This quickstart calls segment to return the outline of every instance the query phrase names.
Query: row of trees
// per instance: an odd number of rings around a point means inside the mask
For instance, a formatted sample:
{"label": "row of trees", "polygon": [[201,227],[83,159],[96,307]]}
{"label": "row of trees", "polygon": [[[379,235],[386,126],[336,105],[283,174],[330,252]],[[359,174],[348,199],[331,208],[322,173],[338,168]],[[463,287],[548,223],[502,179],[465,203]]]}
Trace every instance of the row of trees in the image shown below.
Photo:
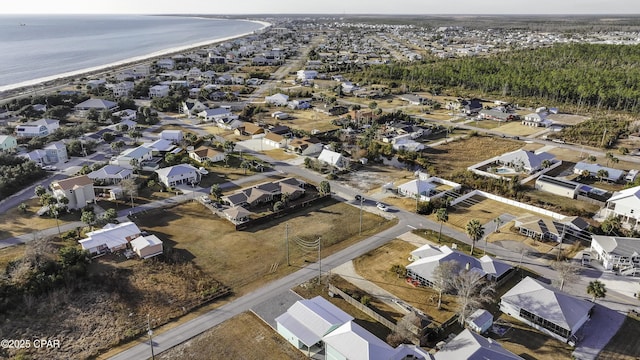
{"label": "row of trees", "polygon": [[442,59],[430,58],[418,64],[395,63],[388,65],[377,65],[365,67],[348,75],[354,82],[391,84],[392,82],[405,84],[412,90],[432,88],[453,88],[475,92],[480,95],[487,94],[496,94],[514,99],[537,98],[548,102],[574,104],[587,107],[631,111],[640,111],[640,70],[635,65],[640,59],[640,48],[634,46],[595,44],[567,44],[532,50],[528,49],[500,53],[492,56],[480,57],[467,57],[455,59]]}

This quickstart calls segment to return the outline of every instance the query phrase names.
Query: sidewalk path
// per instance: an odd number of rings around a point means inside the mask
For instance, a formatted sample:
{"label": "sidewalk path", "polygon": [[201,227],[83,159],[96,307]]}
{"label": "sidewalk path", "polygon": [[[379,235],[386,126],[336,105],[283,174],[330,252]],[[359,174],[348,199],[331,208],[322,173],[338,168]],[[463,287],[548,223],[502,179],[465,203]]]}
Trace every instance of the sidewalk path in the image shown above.
{"label": "sidewalk path", "polygon": [[338,266],[332,270],[332,274],[337,274],[349,282],[393,308],[396,308],[402,311],[402,313],[407,313],[407,309],[398,304],[399,300],[390,293],[370,281],[362,278],[356,271],[351,260]]}

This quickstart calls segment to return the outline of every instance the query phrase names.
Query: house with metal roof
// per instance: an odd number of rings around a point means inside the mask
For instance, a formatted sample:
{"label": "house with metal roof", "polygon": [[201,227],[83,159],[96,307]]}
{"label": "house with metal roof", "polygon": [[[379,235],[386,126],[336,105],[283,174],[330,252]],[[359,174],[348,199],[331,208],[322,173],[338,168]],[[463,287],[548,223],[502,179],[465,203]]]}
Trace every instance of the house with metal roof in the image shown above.
{"label": "house with metal roof", "polygon": [[92,98],[74,106],[74,109],[78,115],[82,116],[86,116],[90,110],[102,111],[116,111],[118,108],[118,103],[107,100],[102,99]]}
{"label": "house with metal roof", "polygon": [[484,337],[465,329],[453,339],[444,345],[434,356],[434,360],[484,360],[488,359],[493,360],[522,360],[522,358],[503,348],[499,343],[492,339]]}
{"label": "house with metal roof", "polygon": [[17,137],[39,137],[46,136],[52,133],[59,128],[59,120],[53,119],[39,119],[39,120],[17,125],[15,131]]}
{"label": "house with metal roof", "polygon": [[634,187],[615,192],[607,201],[604,210],[605,216],[619,216],[622,222],[631,229],[638,228],[638,224],[640,223],[640,186]]}
{"label": "house with metal roof", "polygon": [[597,260],[600,261],[605,269],[610,270],[614,269],[619,271],[622,275],[640,275],[640,238],[609,236],[592,235],[591,247],[590,248],[592,254],[595,254]]}
{"label": "house with metal roof", "polygon": [[545,160],[553,162],[555,158],[552,154],[544,152],[536,153],[529,151],[520,149],[515,151],[503,154],[497,160],[497,162],[514,169],[518,172],[534,173],[535,172],[542,169]]}
{"label": "house with metal roof", "polygon": [[544,191],[556,195],[570,198],[575,200],[579,188],[583,185],[573,181],[549,176],[545,175],[541,175],[536,179],[535,186],[536,190]]}
{"label": "house with metal roof", "polygon": [[395,349],[353,321],[349,321],[322,337],[325,347],[326,359],[380,360],[387,360],[391,358],[395,352]]}
{"label": "house with metal roof", "polygon": [[595,164],[584,162],[578,162],[574,167],[573,173],[576,174],[581,175],[584,171],[588,171],[590,176],[595,178],[599,178],[598,171],[602,170],[606,171],[606,176],[602,179],[611,182],[619,182],[623,179],[625,175],[625,171],[604,166],[599,164]]}
{"label": "house with metal roof", "polygon": [[174,166],[163,168],[155,170],[158,175],[158,180],[166,186],[171,187],[182,184],[197,183],[200,179],[200,174],[199,170],[191,165],[187,164],[179,164]]}
{"label": "house with metal roof", "polygon": [[142,166],[143,162],[151,160],[153,156],[151,148],[141,145],[135,148],[125,150],[118,156],[112,159],[110,163],[116,165],[129,169],[133,169],[132,160],[136,160],[134,161],[137,162],[138,166]]}
{"label": "house with metal roof", "polygon": [[108,224],[101,229],[86,233],[87,238],[78,241],[82,248],[92,254],[100,254],[125,249],[130,241],[140,236],[141,235],[141,231],[134,222],[125,222],[118,224]]}
{"label": "house with metal roof", "polygon": [[148,235],[146,236],[140,236],[130,241],[131,247],[134,252],[142,259],[146,259],[160,255],[163,253],[163,242],[155,235]]}
{"label": "house with metal roof", "polygon": [[318,160],[326,164],[330,165],[339,169],[343,169],[347,167],[349,163],[349,159],[343,156],[340,153],[324,148],[318,157]]}
{"label": "house with metal roof", "polygon": [[283,314],[276,318],[277,329],[278,333],[297,348],[310,350],[314,346],[319,347],[323,337],[331,331],[336,329],[354,318],[325,299],[320,296],[311,299],[298,301],[293,305]]}
{"label": "house with metal roof", "polygon": [[453,261],[458,264],[460,269],[468,268],[470,270],[478,271],[489,280],[498,282],[499,283],[507,279],[512,274],[513,266],[496,260],[486,255],[479,259],[450,248],[444,245],[437,248],[427,244],[413,251],[410,256],[415,260],[410,264],[406,266],[407,272],[407,276],[412,278],[427,286],[434,286],[434,273],[436,269],[442,262]]}
{"label": "house with metal roof", "polygon": [[108,184],[114,184],[118,183],[123,180],[130,178],[133,174],[132,170],[116,165],[107,165],[103,167],[88,174],[87,175],[90,179],[99,181]]}
{"label": "house with metal roof", "polygon": [[501,297],[500,306],[501,311],[557,339],[574,345],[577,340],[575,335],[589,319],[594,304],[587,300],[577,298],[538,281],[530,277],[526,277]]}

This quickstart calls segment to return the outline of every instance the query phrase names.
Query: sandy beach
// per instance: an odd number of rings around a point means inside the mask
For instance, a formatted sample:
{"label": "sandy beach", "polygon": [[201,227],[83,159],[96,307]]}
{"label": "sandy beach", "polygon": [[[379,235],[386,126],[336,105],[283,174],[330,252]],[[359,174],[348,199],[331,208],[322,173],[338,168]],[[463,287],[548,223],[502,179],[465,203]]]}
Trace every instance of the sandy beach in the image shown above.
{"label": "sandy beach", "polygon": [[[240,38],[253,34],[257,31],[262,31],[273,24],[257,20],[246,20],[238,19],[238,20],[256,23],[263,26],[258,30],[227,37],[193,43],[187,45],[169,48],[143,55],[129,58],[114,62],[89,68],[82,69],[44,77],[4,86],[0,86],[0,100],[6,100],[13,97],[19,96],[27,92],[32,92],[36,87],[38,91],[47,91],[47,88],[54,88],[64,85],[74,78],[79,77],[95,76],[104,73],[125,69],[133,66],[151,62],[159,58],[186,52]],[[215,18],[201,17],[196,17],[209,20],[219,20]]]}

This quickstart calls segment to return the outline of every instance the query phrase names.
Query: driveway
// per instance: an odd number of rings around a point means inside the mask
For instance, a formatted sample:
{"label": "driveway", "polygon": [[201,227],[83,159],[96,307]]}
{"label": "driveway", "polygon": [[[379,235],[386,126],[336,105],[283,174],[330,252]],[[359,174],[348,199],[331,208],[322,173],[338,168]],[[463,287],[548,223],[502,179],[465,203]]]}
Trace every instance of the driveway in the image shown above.
{"label": "driveway", "polygon": [[574,358],[580,360],[593,360],[597,359],[598,354],[602,351],[611,338],[615,335],[625,319],[625,315],[596,303],[594,309],[591,319],[583,326],[578,335],[584,335],[584,337],[577,345],[573,353]]}

